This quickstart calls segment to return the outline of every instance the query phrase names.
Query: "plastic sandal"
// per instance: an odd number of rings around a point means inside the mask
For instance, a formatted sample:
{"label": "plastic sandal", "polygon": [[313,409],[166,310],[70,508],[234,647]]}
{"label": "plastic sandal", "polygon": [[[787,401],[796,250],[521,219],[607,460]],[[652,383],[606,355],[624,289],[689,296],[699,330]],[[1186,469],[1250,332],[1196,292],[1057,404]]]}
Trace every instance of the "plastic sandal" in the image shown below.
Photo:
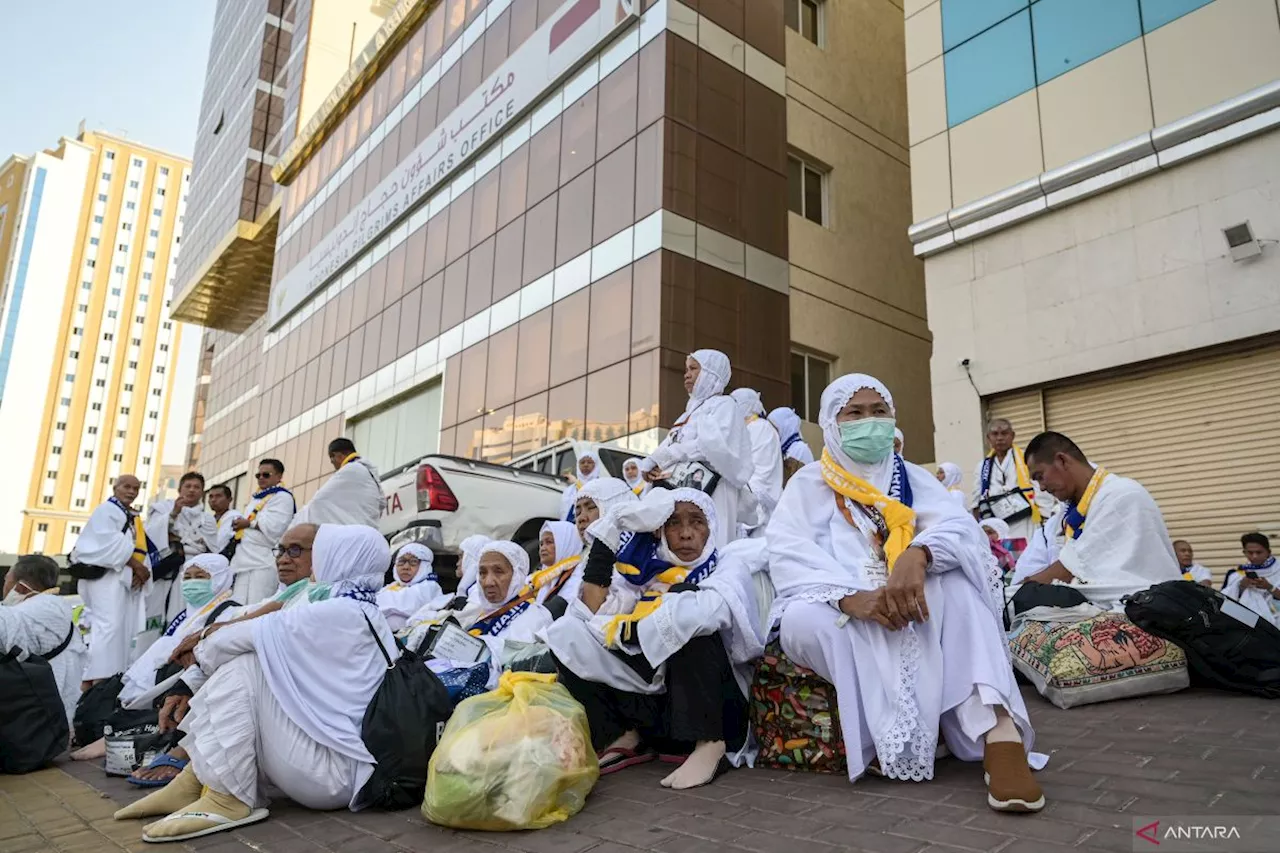
{"label": "plastic sandal", "polygon": [[[161,767],[171,767],[176,769],[180,772],[186,767],[189,761],[175,758],[164,752],[155,757],[145,769],[149,770]],[[131,774],[125,781],[137,787],[144,788],[157,788],[164,787],[177,776],[167,779],[140,779]],[[134,773],[139,772],[135,769]]]}

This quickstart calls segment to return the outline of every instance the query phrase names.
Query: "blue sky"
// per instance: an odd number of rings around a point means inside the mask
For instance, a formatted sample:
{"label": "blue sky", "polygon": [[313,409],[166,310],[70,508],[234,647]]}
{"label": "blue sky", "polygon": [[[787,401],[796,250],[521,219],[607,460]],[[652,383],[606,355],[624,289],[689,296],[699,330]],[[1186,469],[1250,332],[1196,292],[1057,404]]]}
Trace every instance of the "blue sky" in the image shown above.
{"label": "blue sky", "polygon": [[89,127],[119,135],[189,158],[192,154],[211,34],[215,0],[37,0],[37,2],[4,2],[5,28],[12,28],[12,38],[6,38],[5,73],[0,74],[0,162],[13,153],[27,154],[56,145],[60,136],[74,136],[81,118]]}

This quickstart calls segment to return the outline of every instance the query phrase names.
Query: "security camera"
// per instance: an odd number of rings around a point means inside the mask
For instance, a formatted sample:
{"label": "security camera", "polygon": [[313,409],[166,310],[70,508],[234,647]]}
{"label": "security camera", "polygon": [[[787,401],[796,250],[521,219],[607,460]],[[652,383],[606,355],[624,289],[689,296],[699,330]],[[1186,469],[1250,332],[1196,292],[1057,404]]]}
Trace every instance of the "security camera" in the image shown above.
{"label": "security camera", "polygon": [[971,363],[971,359],[965,358],[960,360],[959,365],[964,368],[968,368]]}

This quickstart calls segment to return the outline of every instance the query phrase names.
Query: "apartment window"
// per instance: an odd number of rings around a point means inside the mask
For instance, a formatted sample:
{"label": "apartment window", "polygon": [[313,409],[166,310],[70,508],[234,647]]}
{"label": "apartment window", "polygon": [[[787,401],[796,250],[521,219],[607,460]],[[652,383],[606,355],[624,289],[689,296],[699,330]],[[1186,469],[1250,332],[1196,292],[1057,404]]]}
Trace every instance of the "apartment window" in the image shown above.
{"label": "apartment window", "polygon": [[161,344],[158,349],[162,352],[167,352],[169,349],[169,345],[167,344]]}
{"label": "apartment window", "polygon": [[79,477],[79,481],[87,484],[90,480],[90,475],[86,474],[81,474]]}
{"label": "apartment window", "polygon": [[145,434],[144,438],[145,442],[154,442],[155,438],[155,434]]}
{"label": "apartment window", "polygon": [[148,412],[148,419],[154,420],[158,418],[158,412],[154,411],[150,411],[152,412]]}
{"label": "apartment window", "polygon": [[96,259],[90,259],[86,261],[86,268],[96,268]]}
{"label": "apartment window", "polygon": [[148,281],[152,280],[152,273],[146,271],[143,275],[143,280]]}
{"label": "apartment window", "polygon": [[137,167],[141,167],[144,165],[142,160],[138,158],[133,158],[132,162],[132,166]]}
{"label": "apartment window", "polygon": [[[115,160],[115,152],[109,150],[105,152],[105,158],[109,160]],[[78,527],[77,530],[78,532]]]}
{"label": "apartment window", "polygon": [[151,457],[147,456],[143,456],[142,461],[143,465],[151,465]]}
{"label": "apartment window", "polygon": [[119,243],[118,246],[118,251],[123,252],[127,252],[129,247],[127,243]]}
{"label": "apartment window", "polygon": [[102,404],[98,402],[91,403],[92,410],[96,411],[100,411],[102,407]]}
{"label": "apartment window", "polygon": [[786,25],[796,31],[806,39],[817,45],[822,46],[823,15],[823,0],[786,0]]}
{"label": "apartment window", "polygon": [[92,290],[92,281],[82,281],[82,290]]}
{"label": "apartment window", "polygon": [[67,425],[65,422],[56,422],[55,427],[56,430],[65,430]]}
{"label": "apartment window", "polygon": [[78,360],[79,356],[79,351],[69,351],[69,358],[73,360]]}
{"label": "apartment window", "polygon": [[87,313],[88,309],[88,305],[84,304],[80,304],[77,309],[79,313]]}
{"label": "apartment window", "polygon": [[126,383],[124,386],[124,392],[132,392],[134,389],[134,385],[130,383]]}
{"label": "apartment window", "polygon": [[139,181],[133,180],[135,181],[130,181],[129,186],[132,189],[136,189],[140,187]]}
{"label": "apartment window", "polygon": [[172,327],[172,323],[166,320],[162,325],[163,330],[170,330]]}
{"label": "apartment window", "polygon": [[139,302],[145,302],[149,301],[149,296],[146,294],[141,294],[137,297]]}
{"label": "apartment window", "polygon": [[132,231],[132,223],[126,223],[121,223],[121,229],[125,231]]}
{"label": "apartment window", "polygon": [[111,174],[108,170],[101,173],[102,180],[109,181],[111,178]]}
{"label": "apartment window", "polygon": [[98,201],[104,203],[108,200],[108,196],[105,194],[98,194]]}
{"label": "apartment window", "polygon": [[141,338],[132,338],[130,343],[134,346],[141,346]]}
{"label": "apartment window", "polygon": [[122,430],[118,430],[115,437],[122,439],[126,437],[126,431]]}
{"label": "apartment window", "polygon": [[120,409],[120,414],[124,415],[128,415],[130,412],[130,408],[127,406],[121,406]]}
{"label": "apartment window", "polygon": [[158,217],[163,215],[162,208],[153,208],[153,215]]}
{"label": "apartment window", "polygon": [[94,224],[104,224],[104,217],[100,215],[94,217]]}
{"label": "apartment window", "polygon": [[159,232],[157,229],[154,229],[150,230],[150,236],[153,238],[158,238],[159,236]]}
{"label": "apartment window", "polygon": [[105,379],[96,379],[95,382],[96,387],[105,387]]}
{"label": "apartment window", "polygon": [[156,253],[153,251],[147,251],[146,254],[146,258],[149,259],[153,259],[156,257]]}
{"label": "apartment window", "polygon": [[153,389],[152,390],[152,395],[157,397],[161,396],[161,389],[157,388]]}
{"label": "apartment window", "polygon": [[48,479],[56,479],[57,475],[57,470],[49,470],[45,473]]}
{"label": "apartment window", "polygon": [[159,375],[163,375],[165,371],[165,367],[163,366],[158,366],[156,369],[156,373]]}
{"label": "apartment window", "polygon": [[109,364],[109,356],[99,356],[99,364]]}
{"label": "apartment window", "polygon": [[138,367],[138,363],[135,361],[129,361],[127,365],[129,369],[135,369]]}
{"label": "apartment window", "polygon": [[69,407],[71,403],[71,398],[64,397],[60,399],[60,404],[63,406]]}
{"label": "apartment window", "polygon": [[818,419],[820,401],[822,393],[829,383],[832,372],[832,361],[811,354],[793,351],[791,355],[791,383],[793,408],[806,420],[816,423]]}
{"label": "apartment window", "polygon": [[[73,335],[78,336],[83,335],[83,327],[73,327]],[[78,357],[78,352],[77,355]]]}
{"label": "apartment window", "polygon": [[126,210],[136,210],[136,203],[131,201],[126,202]]}
{"label": "apartment window", "polygon": [[99,238],[95,237],[90,237],[90,245],[95,246],[100,244]]}
{"label": "apartment window", "polygon": [[135,322],[139,324],[145,324],[145,316],[135,315]]}
{"label": "apartment window", "polygon": [[122,454],[114,454],[113,457],[113,461],[118,462],[122,462],[123,457]]}
{"label": "apartment window", "polygon": [[160,175],[165,176],[169,175],[169,169],[166,167],[160,167],[159,171]]}
{"label": "apartment window", "polygon": [[56,456],[62,456],[62,448],[55,444],[49,452]]}
{"label": "apartment window", "polygon": [[[53,502],[53,497],[49,495],[44,495],[46,496],[42,496],[42,504],[47,505],[51,505]],[[38,525],[38,530],[41,532],[45,532],[47,529],[47,525],[45,524]]]}
{"label": "apartment window", "polygon": [[87,459],[93,459],[94,451],[90,449],[83,452],[83,457]]}
{"label": "apartment window", "polygon": [[820,225],[827,225],[825,197],[827,180],[827,172],[795,156],[788,156],[789,204],[790,210]]}
{"label": "apartment window", "polygon": [[75,378],[73,373],[68,373],[64,376],[66,382],[74,382],[74,378]]}
{"label": "apartment window", "polygon": [[75,506],[78,508],[84,508],[86,505],[86,499],[75,499]]}
{"label": "apartment window", "polygon": [[158,196],[165,196],[167,191],[163,188],[158,188],[156,192]]}
{"label": "apartment window", "polygon": [[109,310],[107,313],[107,317],[110,319],[114,319],[118,317],[118,312],[114,310]]}
{"label": "apartment window", "polygon": [[125,267],[118,264],[115,268],[115,274],[125,274]]}
{"label": "apartment window", "polygon": [[87,430],[87,434],[94,435],[98,434],[98,426],[90,426]]}
{"label": "apartment window", "polygon": [[[70,533],[74,535],[78,535],[81,531],[81,527],[77,525],[72,525],[69,529]],[[87,476],[86,479],[87,482]]]}

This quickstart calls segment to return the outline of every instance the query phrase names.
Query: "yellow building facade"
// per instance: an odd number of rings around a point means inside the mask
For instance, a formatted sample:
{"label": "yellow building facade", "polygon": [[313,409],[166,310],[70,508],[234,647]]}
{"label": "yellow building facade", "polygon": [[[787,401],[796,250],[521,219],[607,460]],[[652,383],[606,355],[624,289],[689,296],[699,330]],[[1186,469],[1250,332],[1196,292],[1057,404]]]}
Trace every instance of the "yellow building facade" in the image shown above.
{"label": "yellow building facade", "polygon": [[[6,448],[8,487],[0,497],[0,551],[68,553],[92,510],[109,496],[116,477],[134,473],[143,483],[143,496],[157,489],[182,331],[168,316],[168,293],[181,240],[190,161],[127,139],[82,129],[76,138],[63,138],[56,147],[22,160],[11,158],[0,176],[0,232],[0,258],[3,262],[3,343],[0,352],[0,440]],[[9,188],[9,173],[19,176]]]}

